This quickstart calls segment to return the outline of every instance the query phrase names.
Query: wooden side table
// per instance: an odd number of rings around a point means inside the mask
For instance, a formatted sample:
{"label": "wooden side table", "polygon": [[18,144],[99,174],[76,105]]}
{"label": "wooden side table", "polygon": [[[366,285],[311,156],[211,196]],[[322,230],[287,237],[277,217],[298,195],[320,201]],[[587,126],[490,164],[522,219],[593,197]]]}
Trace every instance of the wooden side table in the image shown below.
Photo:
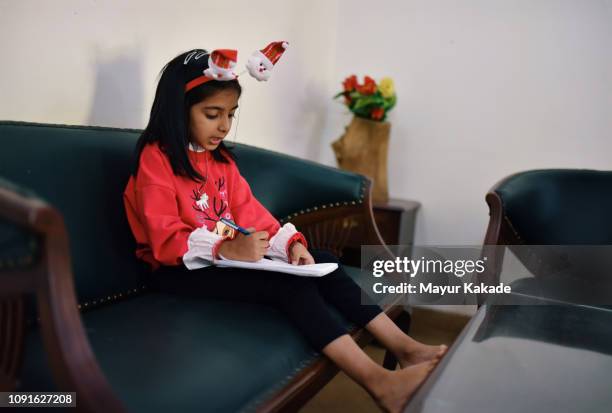
{"label": "wooden side table", "polygon": [[[374,217],[381,236],[387,245],[413,245],[414,233],[417,212],[420,207],[420,203],[416,201],[400,199],[390,199],[387,203],[381,204],[374,204],[373,209]],[[361,264],[361,256],[362,232],[357,229],[351,235],[343,252],[342,261],[347,264],[359,267]]]}

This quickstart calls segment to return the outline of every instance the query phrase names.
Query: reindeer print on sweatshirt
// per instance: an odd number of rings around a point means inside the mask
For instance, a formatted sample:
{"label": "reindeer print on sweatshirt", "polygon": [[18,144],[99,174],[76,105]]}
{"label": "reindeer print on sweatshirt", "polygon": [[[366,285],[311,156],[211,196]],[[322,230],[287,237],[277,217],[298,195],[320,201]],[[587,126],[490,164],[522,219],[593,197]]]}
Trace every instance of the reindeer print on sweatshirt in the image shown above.
{"label": "reindeer print on sweatshirt", "polygon": [[[233,239],[236,231],[219,220],[223,218],[234,220],[231,214],[228,210],[227,192],[225,189],[225,178],[221,177],[215,181],[214,186],[216,190],[216,194],[211,197],[205,192],[205,185],[201,184],[197,188],[192,190],[193,209],[197,212],[196,216],[198,221],[207,226],[208,230],[217,234],[225,238]],[[212,204],[209,206],[209,199],[212,199]]]}

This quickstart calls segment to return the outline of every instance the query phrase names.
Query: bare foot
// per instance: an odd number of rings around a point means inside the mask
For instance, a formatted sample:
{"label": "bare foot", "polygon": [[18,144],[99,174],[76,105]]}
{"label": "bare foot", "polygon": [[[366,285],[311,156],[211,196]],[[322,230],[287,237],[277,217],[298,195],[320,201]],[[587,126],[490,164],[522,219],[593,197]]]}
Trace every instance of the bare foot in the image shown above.
{"label": "bare foot", "polygon": [[406,353],[397,359],[402,369],[426,361],[432,360],[438,362],[447,351],[447,345],[435,345],[437,346],[422,344],[424,343],[415,342]]}
{"label": "bare foot", "polygon": [[373,397],[381,409],[386,412],[393,413],[397,413],[401,412],[411,397],[437,363],[433,360],[420,363],[399,370],[389,371],[385,379],[381,380],[378,384],[377,391],[374,392]]}

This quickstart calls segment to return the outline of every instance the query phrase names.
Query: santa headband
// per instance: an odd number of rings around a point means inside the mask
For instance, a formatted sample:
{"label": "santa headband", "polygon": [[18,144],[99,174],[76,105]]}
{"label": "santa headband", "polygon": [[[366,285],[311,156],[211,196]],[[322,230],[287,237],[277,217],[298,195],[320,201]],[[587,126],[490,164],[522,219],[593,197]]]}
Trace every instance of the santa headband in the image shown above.
{"label": "santa headband", "polygon": [[[185,84],[185,93],[198,86],[211,80],[225,81],[237,79],[238,75],[234,71],[237,64],[237,51],[229,49],[216,49],[209,53],[203,50],[195,50],[186,55],[184,65],[193,68],[189,81]],[[265,81],[269,79],[271,71],[289,44],[285,40],[271,43],[263,49],[255,51],[249,58],[246,67],[250,75],[260,81]]]}

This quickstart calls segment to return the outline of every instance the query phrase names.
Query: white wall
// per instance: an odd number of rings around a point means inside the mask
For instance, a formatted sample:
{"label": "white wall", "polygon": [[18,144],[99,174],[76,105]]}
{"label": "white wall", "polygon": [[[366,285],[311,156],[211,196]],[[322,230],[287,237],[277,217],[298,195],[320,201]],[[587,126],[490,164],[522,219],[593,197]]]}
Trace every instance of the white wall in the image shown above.
{"label": "white wall", "polygon": [[[178,54],[192,48],[234,48],[238,50],[239,66],[243,67],[251,53],[276,40],[290,40],[290,47],[278,64],[271,81],[259,83],[245,73],[243,79],[244,94],[241,104],[238,140],[307,157],[316,156],[325,114],[320,102],[325,102],[330,86],[334,49],[329,41],[335,34],[335,9],[322,0],[303,2],[264,0],[258,8],[246,0],[219,2],[184,0],[174,2],[137,0],[122,1],[60,0],[0,0],[0,52],[2,56],[0,119],[142,128],[146,125],[155,90],[157,75],[165,63]],[[312,66],[315,59],[320,61],[315,71]]]}
{"label": "white wall", "polygon": [[[481,244],[489,217],[483,196],[495,182],[508,174],[525,169],[558,167],[612,169],[612,1],[522,0],[491,0],[449,1],[431,0],[393,1],[381,0],[376,2],[340,0],[335,78],[339,80],[352,73],[373,75],[376,79],[386,75],[395,78],[399,101],[389,118],[392,125],[389,167],[390,196],[420,200],[423,205],[417,225],[416,242],[420,244]],[[350,119],[341,105],[329,104],[330,119],[326,126],[324,147],[339,136]],[[332,163],[333,154],[324,151],[325,161]]]}
{"label": "white wall", "polygon": [[532,168],[569,167],[612,169],[612,0],[468,0],[460,2],[448,0],[401,0],[271,1],[218,3],[189,0],[176,2],[56,0],[51,2],[31,0],[0,0],[0,91],[0,119],[144,128],[153,98],[156,77],[163,64],[178,53],[194,47],[239,49],[239,65],[251,52],[274,40],[289,40],[291,45],[268,83],[259,83],[245,76],[237,140],[334,165],[330,143],[339,136],[350,119],[344,107],[330,100],[347,74],[394,77],[400,102],[391,114],[390,195],[419,200],[423,205],[417,227],[417,244],[480,244],[488,219],[483,195],[498,179],[513,172]]}

